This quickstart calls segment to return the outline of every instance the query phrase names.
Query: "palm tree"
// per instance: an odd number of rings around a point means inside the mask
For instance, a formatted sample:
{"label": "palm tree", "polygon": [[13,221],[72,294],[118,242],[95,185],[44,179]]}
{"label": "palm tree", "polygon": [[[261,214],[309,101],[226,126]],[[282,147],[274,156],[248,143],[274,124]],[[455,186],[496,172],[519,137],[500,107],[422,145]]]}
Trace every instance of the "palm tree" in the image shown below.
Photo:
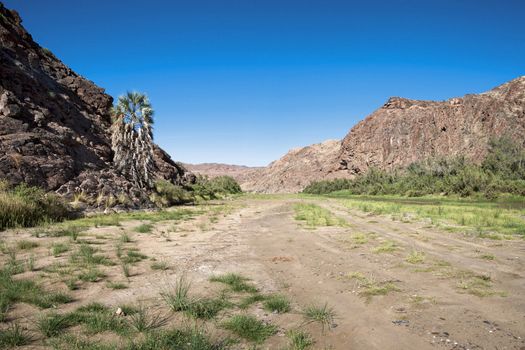
{"label": "palm tree", "polygon": [[153,118],[153,110],[147,96],[137,92],[127,92],[126,95],[120,96],[114,109],[114,122],[112,128],[112,149],[114,153],[114,163],[117,169],[126,177],[142,188],[150,188],[153,186],[152,175],[154,165],[153,154],[153,135],[152,130]]}

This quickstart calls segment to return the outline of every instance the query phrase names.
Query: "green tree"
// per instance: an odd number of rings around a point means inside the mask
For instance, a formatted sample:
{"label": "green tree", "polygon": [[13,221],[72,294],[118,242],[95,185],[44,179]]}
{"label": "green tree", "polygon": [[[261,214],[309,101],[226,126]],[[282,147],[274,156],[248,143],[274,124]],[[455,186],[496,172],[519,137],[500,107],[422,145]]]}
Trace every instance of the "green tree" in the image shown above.
{"label": "green tree", "polygon": [[152,175],[154,166],[153,151],[153,110],[147,96],[137,92],[127,92],[127,94],[119,97],[116,105],[114,108],[114,122],[112,128],[112,148],[114,153],[114,157],[113,161],[117,169],[127,178],[133,181],[141,188],[153,188],[153,182]]}

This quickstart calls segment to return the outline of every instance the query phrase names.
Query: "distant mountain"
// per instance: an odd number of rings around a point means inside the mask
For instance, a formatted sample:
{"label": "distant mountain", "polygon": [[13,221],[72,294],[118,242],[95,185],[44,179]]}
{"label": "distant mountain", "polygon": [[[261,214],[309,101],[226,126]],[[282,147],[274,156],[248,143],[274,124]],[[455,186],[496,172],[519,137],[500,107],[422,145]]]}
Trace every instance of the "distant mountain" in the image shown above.
{"label": "distant mountain", "polygon": [[[17,12],[8,10],[0,2],[0,179],[6,179],[13,184],[26,183],[39,186],[69,197],[81,192],[93,196],[127,195],[137,206],[149,199],[146,194],[120,175],[113,167],[110,133],[112,97],[104,93],[103,89],[74,72],[46,49],[39,46],[21,24],[21,20]],[[156,176],[180,184],[191,178],[182,166],[172,161],[167,153],[156,146],[155,153]]]}
{"label": "distant mountain", "polygon": [[184,167],[193,173],[207,176],[211,178],[222,176],[230,176],[234,178],[239,184],[243,184],[251,179],[251,177],[258,173],[261,170],[265,167],[251,167],[240,165],[235,165],[219,163],[211,163],[189,164],[185,163]]}

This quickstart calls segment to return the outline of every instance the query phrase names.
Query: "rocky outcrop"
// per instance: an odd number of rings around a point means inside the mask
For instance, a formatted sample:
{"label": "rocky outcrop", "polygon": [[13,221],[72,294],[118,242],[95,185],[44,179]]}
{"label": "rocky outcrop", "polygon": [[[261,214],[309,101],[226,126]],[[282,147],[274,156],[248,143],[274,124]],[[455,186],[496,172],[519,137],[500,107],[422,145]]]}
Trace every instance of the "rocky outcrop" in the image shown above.
{"label": "rocky outcrop", "polygon": [[[129,195],[135,204],[139,205],[144,198],[143,193],[130,182],[118,174],[112,166],[112,154],[109,130],[111,123],[110,111],[113,99],[92,82],[80,76],[67,67],[48,50],[39,46],[22,26],[20,16],[14,11],[7,10],[0,2],[0,176],[15,184],[23,182],[41,187],[70,197],[81,192],[91,195],[116,195],[122,193]],[[185,169],[171,160],[167,154],[157,147],[155,154],[157,176],[181,184],[192,176],[185,176]]]}
{"label": "rocky outcrop", "polygon": [[505,135],[525,144],[525,77],[520,77],[483,94],[467,95],[461,98],[453,98],[442,102],[413,100],[399,97],[390,98],[383,106],[356,125],[342,141],[331,141],[291,151],[241,184],[244,190],[268,193],[299,192],[312,181],[339,178],[350,178],[365,172],[371,167],[375,167],[386,170],[406,166],[414,162],[432,157],[464,156],[476,162],[481,162],[487,152],[488,142],[491,138]]}
{"label": "rocky outcrop", "polygon": [[454,98],[441,102],[412,100],[398,97],[390,98],[387,103],[355,126],[343,140],[338,159],[340,174],[357,174],[365,172],[370,167],[389,169],[406,166],[413,162],[431,157],[462,155],[476,162],[480,162],[486,154],[488,142],[491,138],[506,135],[520,142],[525,142],[525,77],[520,77],[485,93],[467,95],[461,98]]}

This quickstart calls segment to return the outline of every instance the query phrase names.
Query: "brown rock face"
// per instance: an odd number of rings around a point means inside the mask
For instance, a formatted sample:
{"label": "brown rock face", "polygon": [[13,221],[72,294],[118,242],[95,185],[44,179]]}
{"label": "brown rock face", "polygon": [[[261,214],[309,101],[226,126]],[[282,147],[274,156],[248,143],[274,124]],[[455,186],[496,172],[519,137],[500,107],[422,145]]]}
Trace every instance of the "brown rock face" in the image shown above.
{"label": "brown rock face", "polygon": [[413,162],[431,157],[464,155],[474,161],[481,161],[486,154],[489,138],[507,135],[520,142],[525,142],[525,77],[519,77],[488,92],[476,95],[467,95],[462,98],[453,98],[443,102],[421,101],[395,97],[388,100],[386,104],[355,126],[343,140],[338,160],[341,173],[357,174],[364,172],[371,167],[387,169],[408,165]]}
{"label": "brown rock face", "polygon": [[293,150],[267,167],[252,174],[250,178],[240,183],[244,190],[267,193],[288,193],[302,191],[311,181],[339,178],[350,178],[372,167],[387,169],[406,166],[416,161],[437,156],[452,156],[463,155],[475,161],[481,161],[485,155],[490,138],[507,135],[520,142],[525,142],[525,77],[520,77],[483,94],[454,98],[443,102],[421,101],[395,97],[389,99],[385,105],[356,125],[342,141],[328,141],[324,143]]}
{"label": "brown rock face", "polygon": [[[125,192],[137,198],[141,196],[140,190],[112,169],[112,155],[109,128],[111,123],[110,110],[113,100],[103,89],[72,71],[51,53],[34,42],[30,34],[22,27],[20,18],[15,11],[9,11],[0,2],[0,178],[8,179],[13,184],[24,182],[70,196],[75,192],[112,194]],[[184,168],[174,163],[165,152],[157,148],[155,154],[159,177],[178,183],[184,182]]]}

